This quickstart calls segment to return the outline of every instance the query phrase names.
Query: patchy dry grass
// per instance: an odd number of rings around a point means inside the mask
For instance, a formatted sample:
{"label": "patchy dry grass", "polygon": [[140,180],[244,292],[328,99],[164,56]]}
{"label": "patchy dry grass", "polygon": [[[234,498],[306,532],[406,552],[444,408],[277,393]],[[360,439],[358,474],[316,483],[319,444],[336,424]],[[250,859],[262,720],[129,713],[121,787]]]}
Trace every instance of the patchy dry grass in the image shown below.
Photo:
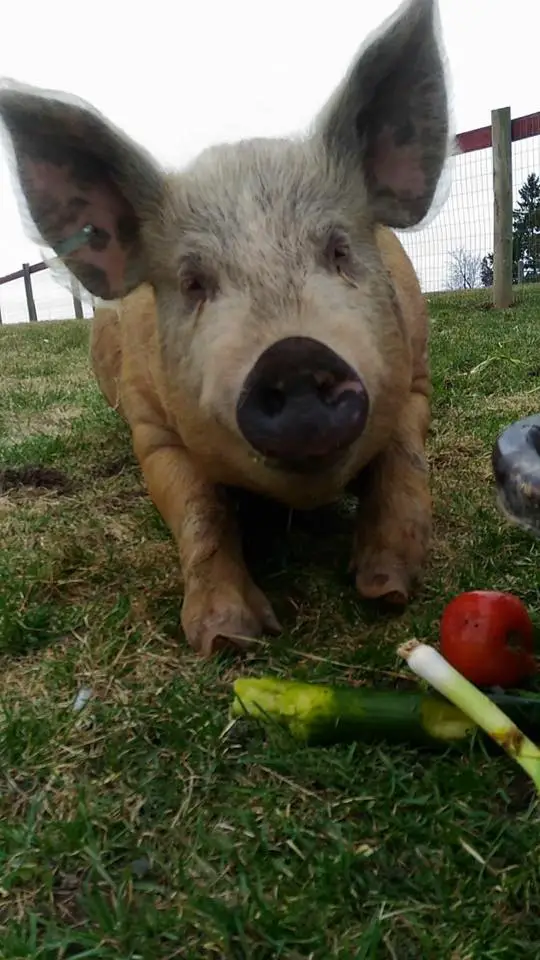
{"label": "patchy dry grass", "polygon": [[[510,960],[537,957],[540,928],[539,818],[528,784],[505,757],[488,760],[484,753],[431,755],[383,744],[305,751],[278,733],[238,725],[223,738],[233,678],[243,671],[388,687],[403,675],[394,646],[411,633],[434,640],[442,607],[453,593],[474,587],[513,590],[525,600],[538,624],[539,545],[504,524],[494,504],[490,463],[492,442],[505,423],[540,408],[538,345],[539,292],[528,290],[517,307],[499,315],[485,307],[485,294],[433,297],[434,422],[429,444],[437,519],[431,564],[423,587],[404,616],[394,619],[358,601],[345,572],[349,539],[346,507],[291,524],[279,511],[256,529],[268,559],[254,558],[256,572],[286,624],[285,634],[241,663],[226,659],[203,665],[187,649],[178,632],[180,590],[174,546],[144,491],[124,426],[102,400],[88,371],[86,323],[42,324],[1,330],[0,439],[0,579],[0,781],[0,955],[8,960],[98,957],[102,960],[236,958]],[[78,714],[71,706],[80,688],[92,689],[91,700]]]}

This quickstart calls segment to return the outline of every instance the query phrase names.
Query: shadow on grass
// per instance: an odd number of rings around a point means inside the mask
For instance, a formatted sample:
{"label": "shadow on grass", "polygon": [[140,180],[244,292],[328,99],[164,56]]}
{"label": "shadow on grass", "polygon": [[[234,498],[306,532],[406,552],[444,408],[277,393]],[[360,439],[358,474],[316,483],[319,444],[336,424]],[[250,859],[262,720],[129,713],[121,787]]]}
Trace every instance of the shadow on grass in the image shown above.
{"label": "shadow on grass", "polygon": [[29,655],[62,639],[65,634],[79,622],[81,614],[77,608],[71,605],[60,605],[52,599],[46,584],[40,583],[30,583],[26,581],[24,596],[19,595],[16,591],[0,595],[0,655],[8,655],[13,658]]}

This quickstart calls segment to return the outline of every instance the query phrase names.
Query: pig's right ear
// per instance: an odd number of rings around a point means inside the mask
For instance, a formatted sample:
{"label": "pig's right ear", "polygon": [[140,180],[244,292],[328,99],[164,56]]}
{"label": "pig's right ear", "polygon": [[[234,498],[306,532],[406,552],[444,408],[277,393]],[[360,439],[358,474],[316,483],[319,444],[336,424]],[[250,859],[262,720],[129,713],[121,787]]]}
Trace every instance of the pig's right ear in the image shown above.
{"label": "pig's right ear", "polygon": [[327,151],[352,182],[361,174],[373,216],[378,222],[397,228],[410,227],[420,222],[430,209],[450,146],[448,97],[443,57],[439,43],[437,0],[407,0],[376,34],[368,40],[345,79],[316,121],[316,131],[323,139]]}
{"label": "pig's right ear", "polygon": [[[141,228],[144,219],[159,205],[163,187],[163,176],[151,157],[86,103],[64,94],[42,90],[10,80],[0,82],[0,118],[7,133],[7,147],[11,149],[15,178],[19,185],[31,220],[43,242],[52,249],[92,295],[108,300],[123,296],[147,278]],[[69,249],[70,240],[87,227],[88,241],[75,249]]]}

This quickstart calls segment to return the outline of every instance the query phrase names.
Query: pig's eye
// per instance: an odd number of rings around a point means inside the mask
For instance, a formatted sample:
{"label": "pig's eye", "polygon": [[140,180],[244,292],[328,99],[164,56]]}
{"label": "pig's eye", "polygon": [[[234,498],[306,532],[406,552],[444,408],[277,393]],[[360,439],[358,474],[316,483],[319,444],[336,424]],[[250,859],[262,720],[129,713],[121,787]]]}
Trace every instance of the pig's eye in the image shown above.
{"label": "pig's eye", "polygon": [[347,238],[339,232],[331,234],[327,241],[326,248],[326,257],[331,266],[339,271],[347,269],[350,263],[351,251]]}
{"label": "pig's eye", "polygon": [[181,281],[181,285],[182,293],[191,300],[195,302],[200,303],[204,301],[210,297],[212,292],[212,285],[209,279],[201,273],[197,272],[185,274]]}

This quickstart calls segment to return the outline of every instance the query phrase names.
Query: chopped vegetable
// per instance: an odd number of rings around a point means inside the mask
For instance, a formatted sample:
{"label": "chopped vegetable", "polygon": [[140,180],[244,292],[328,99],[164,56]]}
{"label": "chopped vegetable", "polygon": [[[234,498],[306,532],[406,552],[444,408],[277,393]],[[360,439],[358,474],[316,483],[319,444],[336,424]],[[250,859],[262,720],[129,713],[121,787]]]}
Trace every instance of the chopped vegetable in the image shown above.
{"label": "chopped vegetable", "polygon": [[[243,677],[234,682],[234,698],[231,711],[233,717],[251,716],[269,724],[273,723],[285,727],[294,738],[309,745],[318,745],[356,741],[383,740],[429,746],[447,746],[452,743],[468,742],[477,725],[467,714],[443,698],[419,691],[379,691],[368,688],[336,686],[288,681],[270,677],[257,678]],[[492,698],[533,735],[540,732],[540,699],[503,695]]]}
{"label": "chopped vegetable", "polygon": [[519,598],[509,593],[477,590],[459,594],[445,607],[440,626],[440,650],[445,659],[472,683],[481,686],[514,687],[537,670],[533,654],[534,640],[533,625],[526,608]]}
{"label": "chopped vegetable", "polygon": [[420,677],[428,682],[467,715],[513,758],[529,775],[540,793],[540,750],[493,701],[486,696],[449,664],[437,650],[413,639],[400,647],[397,652],[407,661],[410,668]]}

